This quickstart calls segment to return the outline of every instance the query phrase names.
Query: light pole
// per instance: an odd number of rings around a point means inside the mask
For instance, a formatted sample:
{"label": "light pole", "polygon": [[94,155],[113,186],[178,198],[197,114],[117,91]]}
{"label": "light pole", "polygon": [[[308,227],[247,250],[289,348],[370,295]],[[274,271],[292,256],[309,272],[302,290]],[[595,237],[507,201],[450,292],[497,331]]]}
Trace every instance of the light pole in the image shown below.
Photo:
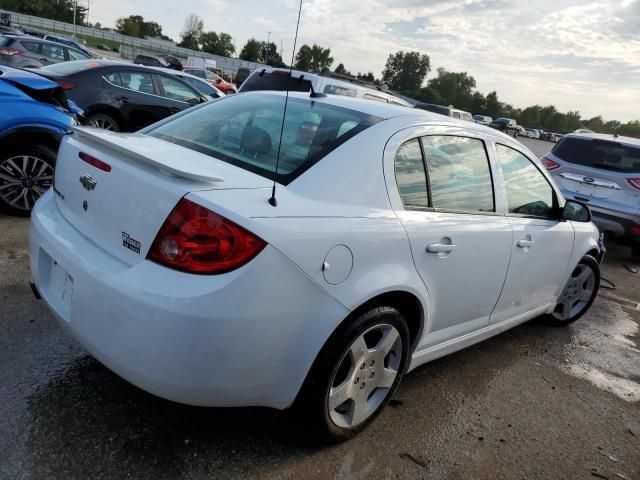
{"label": "light pole", "polygon": [[73,5],[73,37],[74,41],[76,37],[76,18],[77,4],[77,0],[74,0]]}
{"label": "light pole", "polygon": [[268,32],[268,39],[265,51],[265,58],[264,63],[267,64],[268,64],[268,59],[270,44],[270,38],[271,32]]}

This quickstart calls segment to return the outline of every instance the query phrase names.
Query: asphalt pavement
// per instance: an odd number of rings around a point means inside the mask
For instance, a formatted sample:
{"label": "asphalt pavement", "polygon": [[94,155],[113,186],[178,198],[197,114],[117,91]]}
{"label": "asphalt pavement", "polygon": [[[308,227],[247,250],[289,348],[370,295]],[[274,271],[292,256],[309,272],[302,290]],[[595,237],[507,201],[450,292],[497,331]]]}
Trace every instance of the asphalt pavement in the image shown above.
{"label": "asphalt pavement", "polygon": [[[391,405],[356,439],[333,447],[319,446],[292,425],[287,414],[267,409],[210,409],[185,406],[159,399],[125,382],[98,363],[60,329],[41,301],[36,300],[30,292],[27,243],[28,220],[0,216],[0,479],[110,479],[115,478],[158,479],[461,479],[640,479],[640,273],[631,273],[628,249],[612,245],[603,267],[603,276],[617,284],[616,290],[603,290],[587,315],[568,328],[551,328],[535,320],[475,346],[418,368],[404,379]],[[531,140],[524,140],[537,155],[545,154],[553,144]]]}

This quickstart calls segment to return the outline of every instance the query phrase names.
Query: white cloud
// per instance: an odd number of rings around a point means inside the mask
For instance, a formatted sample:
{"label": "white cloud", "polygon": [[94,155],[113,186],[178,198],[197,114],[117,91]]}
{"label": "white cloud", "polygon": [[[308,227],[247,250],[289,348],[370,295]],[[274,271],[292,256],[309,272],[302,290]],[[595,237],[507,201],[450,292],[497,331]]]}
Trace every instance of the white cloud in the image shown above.
{"label": "white cloud", "polygon": [[[640,0],[535,0],[368,0],[304,0],[298,45],[315,42],[331,48],[333,57],[352,71],[371,71],[379,75],[389,54],[399,50],[418,50],[431,56],[432,68],[443,67],[450,70],[467,71],[476,78],[479,89],[485,93],[495,89],[502,100],[517,106],[552,103],[562,110],[579,110],[585,116],[601,114],[608,118],[628,120],[640,117],[640,86],[637,81],[640,66]],[[177,7],[174,0],[139,0],[134,6],[125,0],[92,3],[92,17],[105,25],[112,25],[116,17],[137,14],[160,23],[170,36],[178,38],[185,17],[193,11],[204,19],[205,29],[228,32],[234,37],[238,52],[249,37],[266,40],[269,30],[272,39],[278,46],[283,43],[286,59],[291,55],[298,3],[294,0],[273,0],[269,2],[242,0],[227,3],[216,0],[186,0]]]}

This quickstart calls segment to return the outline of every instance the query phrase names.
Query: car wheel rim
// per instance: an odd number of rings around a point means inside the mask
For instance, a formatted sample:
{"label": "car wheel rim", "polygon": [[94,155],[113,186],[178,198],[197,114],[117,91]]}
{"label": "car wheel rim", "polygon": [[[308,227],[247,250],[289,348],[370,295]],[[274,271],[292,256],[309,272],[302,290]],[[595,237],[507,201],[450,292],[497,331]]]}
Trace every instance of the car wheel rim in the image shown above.
{"label": "car wheel rim", "polygon": [[0,163],[0,197],[4,203],[16,209],[29,211],[41,195],[51,186],[54,170],[52,166],[42,159],[29,155],[22,155],[9,158]]}
{"label": "car wheel rim", "polygon": [[369,328],[356,339],[342,357],[332,376],[327,405],[330,418],[338,426],[344,428],[352,428],[364,422],[375,413],[384,402],[398,375],[402,357],[402,339],[397,329],[390,324],[381,324]]}
{"label": "car wheel rim", "polygon": [[91,125],[97,128],[99,128],[111,131],[116,131],[116,129],[114,123],[109,119],[102,117],[97,117],[91,120]]}
{"label": "car wheel rim", "polygon": [[580,263],[574,270],[558,301],[553,313],[554,318],[561,320],[567,320],[577,315],[588,305],[592,298],[594,291],[596,281],[594,271],[588,266]]}

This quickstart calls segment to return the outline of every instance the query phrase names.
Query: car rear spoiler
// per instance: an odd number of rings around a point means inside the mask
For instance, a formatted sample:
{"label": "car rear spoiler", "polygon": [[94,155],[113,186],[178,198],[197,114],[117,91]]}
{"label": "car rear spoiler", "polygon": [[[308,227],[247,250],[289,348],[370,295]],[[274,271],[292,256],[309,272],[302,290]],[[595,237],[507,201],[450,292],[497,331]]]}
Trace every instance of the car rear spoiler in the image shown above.
{"label": "car rear spoiler", "polygon": [[205,160],[200,164],[190,162],[186,168],[184,162],[167,160],[161,161],[153,156],[145,149],[140,147],[140,139],[149,137],[140,133],[124,134],[88,127],[72,126],[70,130],[71,134],[78,135],[82,142],[100,148],[105,148],[112,152],[131,160],[150,166],[167,176],[209,183],[213,182],[217,183],[224,182],[224,179],[213,175],[209,172],[210,167]]}

